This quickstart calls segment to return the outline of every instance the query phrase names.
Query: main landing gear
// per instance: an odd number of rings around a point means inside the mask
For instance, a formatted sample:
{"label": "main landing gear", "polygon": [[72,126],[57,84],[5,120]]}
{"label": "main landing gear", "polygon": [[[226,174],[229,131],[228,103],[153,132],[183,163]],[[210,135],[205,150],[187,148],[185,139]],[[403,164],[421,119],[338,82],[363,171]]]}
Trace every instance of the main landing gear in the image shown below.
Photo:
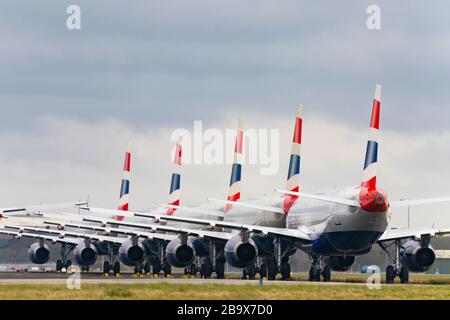
{"label": "main landing gear", "polygon": [[326,262],[324,257],[320,256],[311,256],[312,260],[311,267],[309,271],[309,281],[316,282],[320,282],[321,280],[321,276],[324,282],[329,282],[331,279],[331,268]]}
{"label": "main landing gear", "polygon": [[[393,264],[386,266],[386,284],[390,284],[394,283],[396,277],[399,277],[401,283],[406,285],[409,281],[409,271],[406,267],[401,265],[400,260],[400,250],[402,247],[401,240],[396,240],[388,245],[382,244],[384,243],[379,243],[380,246],[390,259],[392,260]],[[394,245],[395,247],[395,254],[393,257],[387,249]]]}
{"label": "main landing gear", "polygon": [[61,247],[60,256],[61,254],[61,259],[58,259],[56,263],[56,272],[66,272],[72,264],[71,260],[67,258],[74,248],[73,246],[69,246],[69,249],[66,244],[62,244]]}
{"label": "main landing gear", "polygon": [[289,256],[292,248],[292,244],[287,244],[284,251],[282,245],[281,239],[275,237],[273,244],[273,253],[265,256],[259,257],[256,264],[248,266],[247,268],[243,270],[243,279],[255,279],[256,274],[259,273],[262,279],[272,280],[276,280],[277,275],[280,274],[281,276],[281,280],[289,280],[291,277],[291,267],[289,261]]}
{"label": "main landing gear", "polygon": [[121,265],[120,267],[120,262],[116,260],[117,256],[114,252],[114,248],[113,248],[112,244],[108,244],[108,255],[107,253],[108,260],[103,262],[103,273],[105,277],[108,277],[111,271],[113,272],[116,277],[120,277],[120,271]]}

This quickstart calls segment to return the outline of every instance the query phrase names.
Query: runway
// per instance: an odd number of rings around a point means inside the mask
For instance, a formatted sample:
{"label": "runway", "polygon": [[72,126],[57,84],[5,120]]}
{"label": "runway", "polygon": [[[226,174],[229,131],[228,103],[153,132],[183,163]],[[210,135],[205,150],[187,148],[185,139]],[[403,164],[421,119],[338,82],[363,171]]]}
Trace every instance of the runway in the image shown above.
{"label": "runway", "polygon": [[[75,276],[79,276],[83,284],[145,284],[162,283],[185,284],[199,285],[214,284],[239,285],[261,285],[260,280],[225,279],[212,279],[190,278],[177,275],[171,278],[163,278],[165,277],[154,278],[150,275],[145,275],[138,277],[130,273],[120,275],[120,277],[116,277],[112,274],[106,277],[101,273],[82,273]],[[19,273],[9,272],[4,273],[0,273],[0,285],[5,284],[66,284],[67,280],[75,275],[67,273],[43,273],[23,272]],[[262,285],[326,285],[366,285],[366,283],[317,282],[301,281],[277,281],[279,280],[272,281],[263,280]]]}

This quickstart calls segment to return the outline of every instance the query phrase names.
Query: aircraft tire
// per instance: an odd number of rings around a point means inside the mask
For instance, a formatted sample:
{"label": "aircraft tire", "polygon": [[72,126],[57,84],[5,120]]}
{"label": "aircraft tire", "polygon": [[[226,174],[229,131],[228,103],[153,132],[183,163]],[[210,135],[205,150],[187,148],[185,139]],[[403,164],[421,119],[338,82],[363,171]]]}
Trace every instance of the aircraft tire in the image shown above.
{"label": "aircraft tire", "polygon": [[403,284],[407,284],[409,281],[409,270],[405,267],[401,267],[400,274],[399,272],[400,282]]}
{"label": "aircraft tire", "polygon": [[330,282],[331,278],[331,270],[330,266],[326,265],[325,265],[322,272],[323,281],[326,282]]}
{"label": "aircraft tire", "polygon": [[395,275],[395,270],[394,266],[390,265],[386,267],[386,282],[387,284],[391,284],[394,283]]}
{"label": "aircraft tire", "polygon": [[225,277],[225,263],[223,262],[216,262],[216,271],[217,279],[224,279]]}
{"label": "aircraft tire", "polygon": [[63,266],[62,260],[58,259],[56,263],[56,271],[59,272],[60,272]]}
{"label": "aircraft tire", "polygon": [[107,261],[106,260],[103,264],[103,273],[105,274],[109,274],[111,267],[109,262]]}
{"label": "aircraft tire", "polygon": [[290,279],[291,275],[291,271],[290,264],[288,263],[283,263],[282,265],[281,263],[281,268],[280,272],[282,277],[282,280],[286,280]]}
{"label": "aircraft tire", "polygon": [[113,271],[116,276],[120,274],[120,263],[121,262],[118,261],[114,262],[113,269]]}

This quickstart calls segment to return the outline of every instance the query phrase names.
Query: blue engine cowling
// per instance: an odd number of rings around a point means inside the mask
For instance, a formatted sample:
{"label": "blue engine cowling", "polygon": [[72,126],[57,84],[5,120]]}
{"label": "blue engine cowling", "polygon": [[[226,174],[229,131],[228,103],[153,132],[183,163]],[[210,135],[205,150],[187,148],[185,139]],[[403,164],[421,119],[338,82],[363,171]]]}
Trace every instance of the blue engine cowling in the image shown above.
{"label": "blue engine cowling", "polygon": [[45,244],[42,245],[38,242],[34,242],[36,243],[31,244],[28,250],[28,252],[31,262],[37,264],[42,264],[47,263],[50,257],[50,252],[49,247]]}
{"label": "blue engine cowling", "polygon": [[141,240],[133,241],[131,238],[122,244],[119,249],[119,256],[122,263],[128,266],[134,266],[141,265],[144,261],[146,255],[146,251],[144,246]]}
{"label": "blue engine cowling", "polygon": [[225,245],[224,251],[226,259],[229,264],[234,267],[240,268],[244,268],[254,263],[258,255],[258,247],[252,239],[248,239],[248,241],[242,241],[241,236],[235,236],[228,241]]}
{"label": "blue engine cowling", "polygon": [[410,240],[403,245],[403,248],[400,252],[400,256],[402,265],[408,268],[409,271],[416,272],[425,272],[431,267],[435,260],[435,256],[434,249],[430,246],[426,247],[422,247],[418,241]]}
{"label": "blue engine cowling", "polygon": [[97,260],[98,252],[96,248],[93,244],[89,243],[88,245],[84,243],[80,243],[75,247],[74,252],[74,257],[78,265],[83,266],[89,266],[93,265],[96,261]]}
{"label": "blue engine cowling", "polygon": [[166,258],[170,264],[175,267],[186,267],[192,264],[196,255],[196,241],[195,237],[189,236],[185,244],[182,243],[181,239],[178,238],[170,241],[166,247]]}

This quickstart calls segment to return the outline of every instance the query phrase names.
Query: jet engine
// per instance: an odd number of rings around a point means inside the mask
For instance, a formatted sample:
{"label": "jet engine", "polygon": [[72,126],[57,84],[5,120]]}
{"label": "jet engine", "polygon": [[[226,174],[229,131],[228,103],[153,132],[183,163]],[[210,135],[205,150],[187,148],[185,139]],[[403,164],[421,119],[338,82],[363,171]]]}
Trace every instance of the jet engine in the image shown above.
{"label": "jet engine", "polygon": [[32,244],[31,244],[28,250],[28,252],[31,262],[37,264],[42,264],[47,263],[50,257],[50,252],[49,247],[45,244],[41,244],[40,242],[36,242]]}
{"label": "jet engine", "polygon": [[135,239],[129,239],[120,246],[119,251],[119,256],[122,263],[128,266],[135,266],[140,265],[144,262],[146,251],[144,246],[141,240]]}
{"label": "jet engine", "polygon": [[193,262],[196,255],[195,241],[195,237],[190,237],[184,238],[186,239],[179,238],[172,240],[167,244],[166,249],[166,258],[170,264],[175,267],[185,267],[189,266]]}
{"label": "jet engine", "polygon": [[96,248],[93,244],[89,243],[80,243],[75,247],[74,252],[74,257],[78,265],[83,266],[90,266],[94,264],[96,262],[97,258],[98,252]]}
{"label": "jet engine", "polygon": [[355,260],[355,256],[331,256],[327,258],[327,262],[331,269],[335,271],[346,271],[350,269],[350,268],[353,264]]}
{"label": "jet engine", "polygon": [[243,241],[241,236],[239,235],[234,237],[227,241],[225,245],[224,251],[227,262],[234,267],[240,268],[244,268],[254,263],[258,255],[258,250],[257,246],[253,240],[249,238],[247,241]]}
{"label": "jet engine", "polygon": [[435,256],[434,249],[430,246],[426,247],[422,247],[418,241],[410,240],[403,245],[403,248],[400,252],[400,256],[402,265],[407,267],[409,271],[416,272],[424,272],[428,270],[435,261]]}

